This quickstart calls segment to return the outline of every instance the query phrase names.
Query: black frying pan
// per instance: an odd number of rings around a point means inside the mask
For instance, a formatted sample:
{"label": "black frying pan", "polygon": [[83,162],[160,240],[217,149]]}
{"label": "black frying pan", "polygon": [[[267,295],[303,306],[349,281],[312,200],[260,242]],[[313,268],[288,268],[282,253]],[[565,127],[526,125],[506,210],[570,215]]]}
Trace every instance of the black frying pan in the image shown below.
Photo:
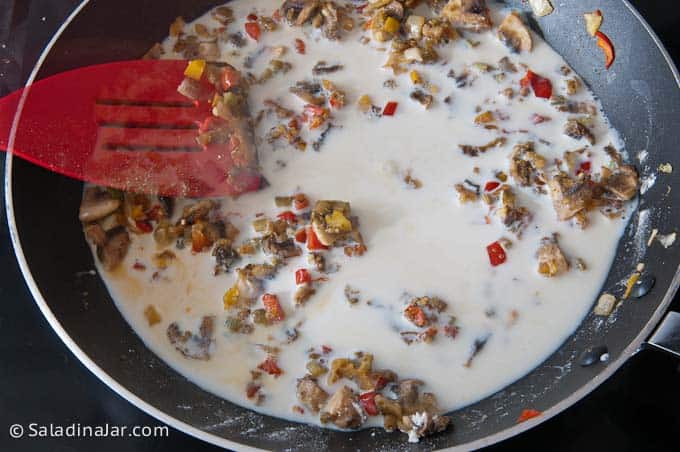
{"label": "black frying pan", "polygon": [[[92,256],[83,238],[77,212],[83,185],[8,156],[5,188],[8,219],[18,259],[32,293],[47,319],[78,358],[109,386],[143,410],[185,432],[224,447],[314,450],[393,450],[403,448],[427,449],[457,446],[467,449],[491,444],[530,428],[573,404],[607,378],[643,345],[660,321],[679,284],[680,247],[643,246],[653,227],[668,233],[680,217],[676,176],[660,174],[655,185],[640,198],[640,207],[630,221],[604,289],[620,293],[620,283],[640,261],[647,263],[647,272],[656,278],[656,284],[646,297],[628,301],[617,311],[616,320],[604,322],[589,314],[576,332],[541,366],[493,396],[453,413],[454,430],[423,440],[418,446],[405,446],[403,436],[374,429],[348,433],[327,430],[263,416],[207,393],[172,370],[147,349],[119,314],[99,277],[81,273],[92,266]],[[680,171],[678,113],[680,94],[678,73],[652,31],[625,0],[571,0],[555,2],[556,12],[532,25],[560,52],[600,98],[611,121],[620,132],[631,155],[647,148],[650,157],[640,169],[643,176],[655,171],[659,164],[669,162]],[[79,66],[138,57],[167,33],[168,25],[178,15],[193,19],[221,1],[207,0],[120,0],[113,2],[92,2],[82,5],[35,71],[38,78]],[[602,56],[592,40],[584,34],[581,13],[598,8],[604,10],[607,32],[616,45],[617,59],[610,71],[603,70]],[[584,351],[606,345],[610,359],[585,367],[578,364]],[[665,330],[656,334],[654,340],[670,350],[673,345],[673,318],[666,318]],[[515,424],[519,413],[526,407],[540,409],[544,415],[521,424]],[[519,0],[507,2],[520,9],[526,8]]]}

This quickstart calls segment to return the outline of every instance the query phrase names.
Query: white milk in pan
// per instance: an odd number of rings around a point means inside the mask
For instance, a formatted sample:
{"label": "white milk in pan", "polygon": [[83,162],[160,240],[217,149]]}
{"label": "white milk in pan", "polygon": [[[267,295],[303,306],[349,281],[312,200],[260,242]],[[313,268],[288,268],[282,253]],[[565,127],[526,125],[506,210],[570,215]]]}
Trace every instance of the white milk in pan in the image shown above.
{"label": "white milk in pan", "polygon": [[[383,67],[390,44],[361,43],[361,26],[331,42],[308,25],[302,28],[280,24],[275,31],[262,33],[259,43],[247,37],[247,46],[238,49],[220,40],[221,59],[256,75],[264,71],[277,46],[287,46],[287,52],[276,58],[291,63],[291,70],[251,89],[249,103],[254,116],[267,98],[299,113],[305,104],[288,91],[297,80],[312,80],[312,67],[321,60],[344,68],[325,77],[347,93],[345,108],[331,111],[334,125],[317,152],[311,148],[312,136],[304,153],[281,141],[270,143],[264,137],[277,120],[274,114],[266,116],[257,128],[259,159],[269,186],[258,192],[222,201],[222,211],[241,232],[238,241],[254,236],[251,223],[259,212],[275,218],[274,196],[304,192],[314,202],[325,199],[349,201],[368,249],[363,256],[346,257],[340,249],[326,253],[330,270],[326,281],[316,283],[316,293],[301,307],[294,307],[295,269],[310,267],[305,255],[290,260],[265,287],[267,292],[277,294],[287,317],[283,323],[258,328],[251,334],[232,334],[224,327],[223,295],[234,283],[234,272],[213,276],[214,258],[207,252],[192,254],[190,247],[174,251],[178,257],[165,271],[154,268],[152,255],[160,251],[151,234],[133,235],[131,247],[118,271],[100,272],[122,314],[151,350],[194,383],[230,401],[264,413],[301,422],[319,423],[317,414],[294,412],[296,380],[304,375],[309,348],[331,347],[330,360],[362,351],[375,355],[374,368],[394,370],[401,378],[419,378],[425,382],[424,390],[435,393],[442,410],[455,410],[490,395],[531,371],[561,345],[590,310],[607,273],[630,212],[612,220],[595,211],[589,213],[590,224],[582,230],[570,221],[558,221],[549,195],[511,184],[519,203],[534,215],[519,239],[492,216],[483,201],[462,204],[454,187],[466,179],[483,187],[500,169],[507,174],[511,149],[519,142],[533,141],[549,167],[567,151],[587,145],[563,134],[563,125],[573,114],[556,111],[549,101],[530,94],[509,99],[501,92],[508,87],[518,88],[526,67],[551,79],[556,94],[564,94],[566,76],[559,72],[566,62],[535,34],[532,53],[511,54],[494,33],[464,33],[476,46],[461,38],[437,48],[440,60],[432,65],[412,65],[422,79],[438,87],[429,110],[408,96],[415,89],[408,71],[396,76]],[[440,332],[431,343],[406,343],[400,333],[415,329],[401,314],[410,296],[436,296],[448,303],[444,316],[455,316],[458,333],[454,339]],[[210,360],[188,360],[170,344],[165,330],[173,321],[194,332],[205,314],[217,316]],[[538,274],[536,254],[542,238],[555,233],[571,265],[570,271],[550,279]],[[621,150],[621,141],[600,112],[589,125],[596,139],[586,155],[594,172],[611,163],[603,148],[610,143]],[[258,344],[279,345],[278,365],[284,372],[277,378],[266,374],[260,377],[264,399],[258,407],[245,396],[251,373],[267,356]],[[270,16],[280,3],[272,0],[236,1],[229,4],[236,18],[228,30],[241,31],[249,13]],[[381,108],[390,101],[399,103],[394,116],[367,115],[359,111],[356,100],[366,93]],[[513,241],[503,265],[491,266],[486,246],[504,237]],[[507,55],[519,69],[501,80],[474,63],[494,64]],[[464,155],[459,144],[481,145],[497,138],[502,127],[507,142],[476,157]],[[485,110],[494,111],[496,130],[474,124],[474,118]],[[149,327],[143,311],[152,304],[161,316],[161,322]],[[599,105],[591,92],[583,88],[569,99]],[[185,26],[189,32],[198,23],[214,29],[218,24],[208,14]],[[163,42],[166,58],[181,58],[172,52],[175,37]],[[285,331],[297,325],[298,340],[285,345]],[[345,296],[347,285],[358,293],[359,302],[350,305]],[[260,254],[240,260],[236,266],[267,260]],[[296,37],[306,42],[304,56],[293,50]],[[466,367],[476,342],[485,340],[485,345]],[[423,185],[418,189],[404,182],[406,173]],[[244,57],[257,54],[250,69],[243,69]],[[494,23],[499,24],[508,11],[493,11]],[[466,83],[446,75],[452,70],[455,77],[469,71]],[[534,125],[535,113],[551,119]],[[146,270],[133,270],[135,262],[144,264]],[[576,264],[579,259],[587,266],[583,271]],[[391,78],[397,86],[383,86]],[[379,425],[379,416],[368,421]]]}

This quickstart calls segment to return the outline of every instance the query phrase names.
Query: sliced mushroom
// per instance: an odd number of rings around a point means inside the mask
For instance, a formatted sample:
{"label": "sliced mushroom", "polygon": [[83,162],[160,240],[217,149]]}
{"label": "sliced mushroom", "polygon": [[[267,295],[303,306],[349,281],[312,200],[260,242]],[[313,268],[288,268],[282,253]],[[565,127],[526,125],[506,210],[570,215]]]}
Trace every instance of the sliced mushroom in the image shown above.
{"label": "sliced mushroom", "polygon": [[176,321],[172,323],[168,327],[166,333],[169,340],[174,347],[184,356],[191,359],[202,360],[206,360],[210,359],[210,346],[213,342],[214,328],[214,316],[204,316],[199,327],[199,332],[196,334],[189,331],[182,331]]}
{"label": "sliced mushroom", "polygon": [[320,6],[320,2],[317,0],[308,0],[303,2],[303,6],[298,15],[294,23],[297,27],[302,25],[313,17],[314,17]]}
{"label": "sliced mushroom", "polygon": [[510,166],[509,170],[510,174],[520,186],[531,186],[538,176],[537,172],[543,169],[546,163],[545,158],[535,151],[533,142],[528,142],[516,144],[510,156]]}
{"label": "sliced mushroom", "polygon": [[338,7],[332,2],[324,2],[324,3],[321,9],[321,13],[324,19],[324,22],[322,26],[322,30],[325,37],[329,39],[334,40],[338,39],[340,30],[339,23],[339,16]]}
{"label": "sliced mushroom", "polygon": [[294,87],[289,88],[289,91],[294,94],[302,100],[307,103],[315,105],[323,105],[326,100],[322,94],[322,89],[320,84],[306,81],[298,81]]}
{"label": "sliced mushroom", "polygon": [[287,239],[279,242],[272,234],[271,236],[264,237],[261,242],[262,250],[269,255],[274,255],[280,258],[284,259],[301,255],[302,252],[293,239]]}
{"label": "sliced mushroom", "polygon": [[119,208],[121,204],[121,200],[113,196],[109,190],[95,186],[90,186],[85,191],[79,210],[79,220],[82,222],[92,222],[104,218]]}
{"label": "sliced mushroom", "polygon": [[102,226],[98,223],[94,223],[89,225],[84,228],[84,232],[87,239],[92,243],[97,246],[103,246],[106,242],[107,238],[106,236],[106,232]]}
{"label": "sliced mushroom", "polygon": [[636,195],[639,183],[639,180],[637,171],[632,165],[621,165],[615,172],[608,177],[604,186],[606,190],[614,195],[618,200],[625,201],[632,199]]}
{"label": "sliced mushroom", "polygon": [[333,394],[324,407],[320,417],[321,423],[326,423],[331,422],[340,428],[348,428],[355,429],[360,427],[363,422],[362,412],[358,409],[358,405],[354,391],[347,386],[343,386]]}
{"label": "sliced mushroom", "polygon": [[577,140],[583,139],[585,138],[591,145],[595,144],[595,138],[593,134],[587,127],[577,120],[572,119],[567,121],[564,127],[564,134],[568,136]]}
{"label": "sliced mushroom", "polygon": [[324,405],[328,399],[328,393],[319,386],[315,378],[309,375],[308,375],[303,378],[298,380],[296,394],[299,401],[311,411],[314,413],[318,413]]}
{"label": "sliced mushroom", "polygon": [[115,269],[122,261],[126,255],[130,244],[130,239],[128,231],[124,227],[120,226],[106,232],[106,238],[102,246],[97,246],[96,253],[104,269],[110,271]]}
{"label": "sliced mushroom", "polygon": [[317,202],[311,214],[311,220],[314,231],[322,244],[327,246],[331,246],[337,241],[348,236],[353,231],[353,226],[350,217],[350,203],[342,201],[322,201]]}
{"label": "sliced mushroom", "polygon": [[592,206],[594,195],[593,188],[589,180],[581,179],[575,180],[569,177],[566,173],[560,172],[551,179],[548,184],[554,208],[557,214],[559,220],[566,220],[571,218],[579,212],[583,210],[587,210]]}
{"label": "sliced mushroom", "polygon": [[442,17],[450,21],[453,26],[467,30],[477,32],[485,31],[491,28],[493,23],[490,17],[490,13],[485,0],[449,0],[440,13]]}
{"label": "sliced mushroom", "polygon": [[499,25],[497,34],[500,40],[512,51],[517,53],[522,52],[530,52],[532,49],[532,38],[529,30],[522,20],[517,12],[513,10]]}
{"label": "sliced mushroom", "polygon": [[548,277],[553,277],[566,272],[569,270],[569,264],[560,247],[558,246],[556,237],[544,237],[539,248],[537,253],[538,263],[538,272],[542,275]]}

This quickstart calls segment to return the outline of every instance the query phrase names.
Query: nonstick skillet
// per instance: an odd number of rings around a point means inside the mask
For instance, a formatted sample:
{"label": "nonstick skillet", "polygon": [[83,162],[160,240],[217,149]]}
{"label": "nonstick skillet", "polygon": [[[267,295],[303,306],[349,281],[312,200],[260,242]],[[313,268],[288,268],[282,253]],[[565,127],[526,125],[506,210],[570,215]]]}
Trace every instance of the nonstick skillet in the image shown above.
{"label": "nonstick skillet", "polygon": [[[647,295],[626,301],[609,321],[589,315],[575,333],[545,362],[523,378],[486,399],[453,413],[454,429],[422,441],[418,446],[405,446],[403,435],[384,433],[380,428],[349,433],[321,429],[264,416],[230,403],[200,389],[167,366],[148,350],[119,314],[99,277],[82,271],[93,268],[91,254],[84,240],[76,214],[83,185],[8,156],[5,183],[6,207],[17,258],[36,302],[54,329],[79,359],[109,386],[148,413],[177,428],[205,440],[228,448],[368,450],[427,449],[457,446],[467,449],[488,445],[521,432],[553,416],[589,393],[651,339],[653,346],[678,350],[679,321],[671,312],[658,327],[679,284],[679,245],[665,249],[657,243],[647,249],[646,243],[653,227],[665,233],[672,231],[680,214],[676,200],[679,188],[674,175],[657,174],[656,183],[640,197],[640,205],[626,229],[604,288],[615,293],[640,261],[646,264],[646,277],[656,281]],[[643,177],[656,173],[660,163],[669,163],[680,171],[680,160],[675,149],[680,140],[679,118],[680,90],[678,73],[652,31],[627,2],[616,0],[554,2],[556,12],[532,24],[587,82],[601,101],[614,127],[619,130],[632,158],[644,149],[649,153],[644,165],[634,160]],[[111,2],[92,1],[81,4],[43,56],[33,75],[39,78],[78,66],[139,57],[155,42],[166,36],[168,25],[176,17],[194,18],[221,2],[205,0],[137,0]],[[608,34],[616,46],[617,60],[609,71],[604,71],[599,50],[583,31],[582,13],[597,8],[604,11]],[[520,424],[515,423],[523,408],[541,409],[543,415]],[[609,360],[588,359],[601,354],[606,346]],[[506,2],[519,9],[526,8],[520,0]]]}

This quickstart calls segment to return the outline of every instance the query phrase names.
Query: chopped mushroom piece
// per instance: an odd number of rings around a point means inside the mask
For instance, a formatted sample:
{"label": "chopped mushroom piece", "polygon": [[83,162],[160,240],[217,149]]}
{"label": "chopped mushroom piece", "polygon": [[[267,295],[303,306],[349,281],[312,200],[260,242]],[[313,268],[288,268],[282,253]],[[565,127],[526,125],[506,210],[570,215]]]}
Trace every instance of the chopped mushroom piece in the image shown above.
{"label": "chopped mushroom piece", "polygon": [[570,177],[564,172],[560,172],[551,179],[548,184],[554,208],[560,220],[566,220],[572,218],[579,212],[584,210],[588,210],[593,206],[594,192],[595,188],[587,177],[575,180]]}
{"label": "chopped mushroom piece", "polygon": [[181,331],[177,322],[171,323],[167,329],[167,336],[172,345],[183,355],[188,358],[200,360],[206,360],[210,359],[210,346],[213,342],[214,326],[214,316],[204,316],[199,327],[199,332],[196,334],[189,331]]}
{"label": "chopped mushroom piece", "polygon": [[321,423],[327,423],[331,422],[340,428],[348,428],[355,429],[361,426],[364,420],[363,414],[359,407],[354,391],[348,387],[344,385],[333,394],[324,407],[320,417]]}
{"label": "chopped mushroom piece", "polygon": [[537,173],[544,168],[546,163],[545,158],[535,151],[533,142],[527,142],[516,144],[510,156],[510,166],[509,170],[510,174],[520,186],[531,186],[539,177],[542,182],[542,175]]}
{"label": "chopped mushroom piece", "polygon": [[311,217],[312,226],[320,242],[326,246],[331,246],[337,241],[349,236],[353,229],[353,226],[350,217],[350,203],[342,201],[318,201],[315,206],[312,212]]}
{"label": "chopped mushroom piece", "polygon": [[99,247],[103,246],[106,242],[107,238],[106,236],[106,232],[102,226],[98,223],[92,223],[84,228],[84,232],[87,239],[95,245]]}
{"label": "chopped mushroom piece", "polygon": [[281,10],[285,19],[292,25],[300,26],[309,20],[311,20],[314,15],[318,10],[320,6],[320,0],[285,0],[281,7]]}
{"label": "chopped mushroom piece", "polygon": [[572,119],[567,121],[564,127],[564,134],[574,139],[579,140],[585,138],[591,145],[595,144],[595,138],[593,134],[587,127],[577,120]]}
{"label": "chopped mushroom piece", "polygon": [[618,200],[625,201],[632,199],[636,195],[639,183],[637,170],[631,165],[620,165],[604,182],[604,189],[615,196]]}
{"label": "chopped mushroom piece", "polygon": [[328,399],[328,393],[321,388],[314,377],[308,375],[303,378],[298,380],[296,393],[299,401],[313,413],[318,413],[324,405]]}
{"label": "chopped mushroom piece", "polygon": [[554,95],[550,97],[550,102],[553,107],[557,110],[561,112],[566,112],[579,114],[597,115],[597,110],[596,106],[590,103],[584,102],[578,102],[567,100],[564,96],[558,95]]}
{"label": "chopped mushroom piece", "polygon": [[458,194],[458,198],[461,203],[473,202],[477,200],[480,195],[475,191],[466,187],[462,184],[456,184],[454,187]]}
{"label": "chopped mushroom piece", "polygon": [[542,275],[548,277],[553,277],[566,272],[569,270],[569,263],[557,243],[557,239],[554,235],[553,237],[545,237],[541,240],[541,244],[537,252],[538,264],[538,272]]}
{"label": "chopped mushroom piece", "polygon": [[315,105],[323,105],[326,99],[322,94],[321,84],[305,81],[298,81],[296,85],[290,88],[289,91],[294,94],[307,103]]}
{"label": "chopped mushroom piece", "polygon": [[450,21],[453,26],[467,30],[477,32],[485,31],[491,28],[493,24],[490,17],[490,13],[485,0],[450,0],[442,9],[440,15],[444,18]]}
{"label": "chopped mushroom piece", "polygon": [[130,244],[130,237],[128,232],[123,226],[118,226],[106,232],[106,239],[102,246],[97,246],[96,253],[105,270],[111,271],[115,269],[122,261],[126,255]]}
{"label": "chopped mushroom piece", "polygon": [[499,26],[497,34],[499,38],[511,51],[516,53],[523,52],[531,52],[533,43],[530,32],[516,11],[513,11],[505,18]]}
{"label": "chopped mushroom piece", "polygon": [[528,209],[522,206],[516,206],[516,197],[510,186],[503,184],[497,192],[501,202],[501,206],[497,209],[496,214],[508,230],[520,236],[522,232],[527,226],[530,221],[532,216]]}
{"label": "chopped mushroom piece", "polygon": [[101,187],[95,186],[90,186],[85,190],[79,212],[79,218],[81,222],[92,222],[104,218],[118,209],[121,205],[121,200],[113,196],[111,191]]}
{"label": "chopped mushroom piece", "polygon": [[501,146],[506,143],[506,137],[499,137],[483,145],[459,145],[459,146],[464,154],[472,157],[476,157],[481,153],[483,153],[494,147]]}
{"label": "chopped mushroom piece", "polygon": [[426,411],[421,412],[417,412],[409,416],[405,416],[401,419],[404,427],[403,431],[409,435],[408,441],[412,443],[418,443],[419,439],[425,436],[443,431],[448,427],[450,420],[447,416],[442,416],[438,414],[432,414]]}

